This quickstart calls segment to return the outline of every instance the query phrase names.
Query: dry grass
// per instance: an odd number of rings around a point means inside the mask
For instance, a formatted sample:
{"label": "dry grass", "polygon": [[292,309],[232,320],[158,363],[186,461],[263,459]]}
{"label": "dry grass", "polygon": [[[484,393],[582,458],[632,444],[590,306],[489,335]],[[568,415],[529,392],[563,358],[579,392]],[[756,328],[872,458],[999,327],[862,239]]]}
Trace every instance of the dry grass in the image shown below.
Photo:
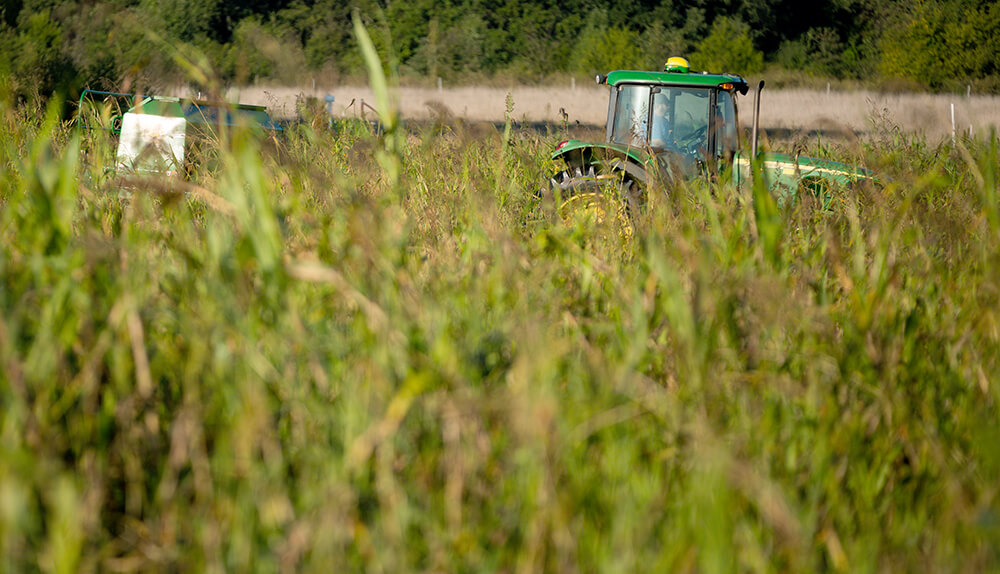
{"label": "dry grass", "polygon": [[[557,88],[517,87],[506,90],[501,88],[469,87],[453,88],[440,91],[435,89],[404,87],[399,90],[400,109],[403,117],[413,119],[430,119],[444,114],[472,121],[505,121],[506,96],[510,92],[515,103],[514,118],[530,121],[561,121],[560,109],[564,109],[570,120],[588,124],[603,124],[607,109],[607,89],[596,86],[578,86],[574,90]],[[374,103],[374,96],[370,87],[344,86],[338,88],[310,90],[282,87],[253,87],[231,92],[244,102],[266,105],[277,110],[278,114],[294,115],[296,99],[302,94],[323,98],[327,93],[335,96],[334,114],[340,116],[353,116],[360,113],[360,102]]]}
{"label": "dry grass", "polygon": [[954,104],[956,125],[959,131],[968,131],[970,124],[978,134],[1000,126],[1000,97],[976,95],[968,98],[964,96],[903,93],[899,94],[888,94],[869,91],[860,91],[847,93],[788,89],[769,92],[765,90],[761,106],[761,120],[764,127],[800,129],[843,129],[859,132],[867,131],[874,117],[886,117],[908,132],[921,134],[934,141],[951,134],[950,104]]}
{"label": "dry grass", "polygon": [[[766,91],[762,104],[762,126],[766,129],[785,129],[866,132],[873,117],[887,117],[908,132],[922,134],[932,141],[946,137],[951,133],[950,104],[955,103],[956,123],[960,131],[967,131],[970,125],[979,134],[1000,126],[1000,97],[975,95],[970,98],[956,95],[894,94],[860,91],[846,93],[796,89]],[[444,114],[472,121],[504,121],[506,93],[511,92],[515,103],[514,117],[528,121],[562,122],[560,110],[564,109],[570,122],[594,125],[603,124],[607,108],[607,89],[578,83],[576,87],[515,87],[510,89],[479,87],[461,87],[442,90],[408,87],[400,88],[399,99],[402,116],[412,119],[430,119]],[[374,103],[374,96],[369,87],[343,86],[334,88],[252,87],[231,90],[230,95],[244,102],[266,105],[277,111],[277,115],[294,116],[296,100],[303,94],[320,98],[330,93],[335,97],[334,113],[338,116],[360,116],[360,103]],[[750,98],[743,98],[744,122],[749,120]]]}

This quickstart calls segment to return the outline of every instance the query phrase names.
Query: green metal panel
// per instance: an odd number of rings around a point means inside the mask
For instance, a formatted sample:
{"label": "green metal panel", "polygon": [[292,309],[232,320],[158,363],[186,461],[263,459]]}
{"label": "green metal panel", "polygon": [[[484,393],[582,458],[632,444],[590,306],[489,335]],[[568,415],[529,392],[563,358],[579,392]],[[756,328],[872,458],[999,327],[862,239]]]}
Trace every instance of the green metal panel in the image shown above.
{"label": "green metal panel", "polygon": [[649,156],[647,152],[640,148],[614,143],[603,143],[587,142],[579,140],[569,140],[552,154],[552,159],[558,159],[572,154],[572,152],[583,151],[593,152],[601,150],[617,155],[621,155],[626,156],[633,161],[637,163],[642,164]]}
{"label": "green metal panel", "polygon": [[139,113],[151,115],[158,115],[168,117],[184,117],[179,98],[165,97],[144,97],[133,107],[128,111],[132,113]]}
{"label": "green metal panel", "polygon": [[[770,189],[777,190],[784,190],[794,193],[803,181],[823,180],[840,185],[847,185],[861,181],[876,179],[873,171],[844,163],[823,159],[779,153],[760,153],[759,158],[762,174]],[[749,181],[750,167],[747,156],[741,153],[734,158],[734,177],[738,177],[740,181]]]}
{"label": "green metal panel", "polygon": [[282,131],[282,127],[275,123],[266,111],[266,107],[244,104],[226,104],[222,105],[173,97],[152,96],[143,98],[129,111],[136,113],[174,117],[183,117],[191,124],[221,125],[260,128],[267,130]]}

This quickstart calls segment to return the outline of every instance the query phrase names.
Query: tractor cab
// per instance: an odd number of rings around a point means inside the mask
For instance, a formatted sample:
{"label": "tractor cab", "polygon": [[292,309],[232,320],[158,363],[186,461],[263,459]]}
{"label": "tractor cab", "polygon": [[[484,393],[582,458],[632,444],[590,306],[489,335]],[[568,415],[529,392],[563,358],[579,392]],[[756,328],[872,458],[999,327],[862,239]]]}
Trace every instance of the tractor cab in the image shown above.
{"label": "tractor cab", "polygon": [[690,72],[687,60],[675,57],[669,59],[662,72],[620,70],[597,76],[597,83],[610,87],[605,143],[566,140],[558,145],[552,158],[563,160],[569,168],[556,181],[590,172],[607,174],[614,172],[627,176],[638,187],[644,186],[652,169],[673,178],[688,178],[707,173],[717,173],[732,165],[739,154],[739,133],[736,98],[749,92],[746,79],[735,75]]}
{"label": "tractor cab", "polygon": [[598,82],[610,86],[608,115],[606,129],[608,143],[644,151],[690,176],[700,169],[715,169],[720,162],[731,163],[739,147],[736,94],[747,94],[748,86],[742,77],[725,74],[690,73],[686,59],[670,58],[663,72],[617,71],[598,77]]}

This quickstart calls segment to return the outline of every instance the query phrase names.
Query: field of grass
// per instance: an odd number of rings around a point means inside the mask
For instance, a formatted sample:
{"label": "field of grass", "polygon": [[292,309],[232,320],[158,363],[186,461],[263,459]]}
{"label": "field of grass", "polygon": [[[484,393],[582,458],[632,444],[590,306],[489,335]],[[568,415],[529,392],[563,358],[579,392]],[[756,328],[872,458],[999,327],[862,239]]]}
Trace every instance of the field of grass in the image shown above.
{"label": "field of grass", "polygon": [[470,133],[443,125],[407,135],[391,125],[377,138],[363,125],[298,124],[267,145],[245,134],[223,134],[189,181],[125,178],[112,172],[114,146],[98,133],[83,134],[36,107],[0,104],[0,572],[288,571],[581,572],[991,571],[1000,568],[1000,223],[998,141],[984,137],[936,147],[884,123],[852,148],[811,145],[806,151],[876,168],[885,185],[839,190],[829,211],[804,201],[777,206],[766,192],[698,181],[678,188],[651,184],[648,205],[630,236],[584,218],[564,221],[531,193],[552,169],[547,152],[562,135],[511,130]]}

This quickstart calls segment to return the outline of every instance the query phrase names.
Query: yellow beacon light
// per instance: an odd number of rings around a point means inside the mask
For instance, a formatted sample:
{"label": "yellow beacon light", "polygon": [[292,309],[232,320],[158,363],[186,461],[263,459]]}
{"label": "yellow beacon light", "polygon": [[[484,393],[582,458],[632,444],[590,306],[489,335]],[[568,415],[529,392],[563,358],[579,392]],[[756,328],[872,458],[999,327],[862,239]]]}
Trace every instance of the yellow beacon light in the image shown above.
{"label": "yellow beacon light", "polygon": [[670,57],[667,61],[664,67],[664,72],[687,73],[690,67],[688,60],[682,57]]}

